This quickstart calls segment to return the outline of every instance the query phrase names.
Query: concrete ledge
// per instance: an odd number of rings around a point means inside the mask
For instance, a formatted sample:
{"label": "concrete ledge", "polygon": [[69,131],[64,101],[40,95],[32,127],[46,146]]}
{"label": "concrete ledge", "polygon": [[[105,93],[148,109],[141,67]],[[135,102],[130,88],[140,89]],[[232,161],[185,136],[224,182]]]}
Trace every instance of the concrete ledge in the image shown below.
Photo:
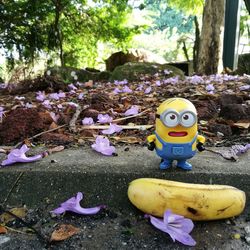
{"label": "concrete ledge", "polygon": [[[84,192],[86,196],[85,204],[89,206],[99,203],[106,204],[110,207],[123,210],[129,210],[133,207],[129,202],[127,196],[127,190],[129,182],[137,178],[146,177],[159,178],[194,183],[231,185],[236,187],[245,191],[247,195],[248,200],[250,196],[250,153],[241,156],[238,162],[231,162],[222,158],[218,155],[208,152],[199,153],[189,161],[193,164],[193,170],[188,172],[174,167],[165,171],[159,170],[159,164],[160,160],[154,152],[149,151],[145,148],[130,146],[129,151],[125,151],[123,146],[117,149],[118,157],[106,157],[99,154],[88,148],[68,149],[43,159],[37,162],[26,164],[18,164],[0,169],[0,201],[3,201],[11,189],[19,175],[23,173],[21,177],[9,196],[7,204],[14,205],[25,203],[29,206],[36,206],[48,199],[52,205],[56,205],[80,191]],[[247,201],[247,206],[249,206],[249,201]]]}

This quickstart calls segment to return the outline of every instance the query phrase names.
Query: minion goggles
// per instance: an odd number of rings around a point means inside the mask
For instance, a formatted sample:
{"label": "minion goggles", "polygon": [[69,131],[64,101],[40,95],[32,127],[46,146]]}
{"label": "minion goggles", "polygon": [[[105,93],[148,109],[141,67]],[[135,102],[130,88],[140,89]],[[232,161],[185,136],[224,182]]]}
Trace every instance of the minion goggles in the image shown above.
{"label": "minion goggles", "polygon": [[156,114],[156,118],[160,119],[165,126],[168,127],[175,127],[179,124],[187,128],[192,127],[197,121],[197,115],[196,113],[189,110],[184,110],[180,112],[176,112],[178,111],[172,109],[168,109],[161,114]]}

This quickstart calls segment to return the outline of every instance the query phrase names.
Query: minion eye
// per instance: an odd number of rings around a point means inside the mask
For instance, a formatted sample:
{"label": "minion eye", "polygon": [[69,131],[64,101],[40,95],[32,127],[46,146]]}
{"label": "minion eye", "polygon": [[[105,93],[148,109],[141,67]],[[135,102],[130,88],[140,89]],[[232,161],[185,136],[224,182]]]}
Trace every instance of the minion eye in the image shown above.
{"label": "minion eye", "polygon": [[178,116],[177,114],[173,112],[170,112],[166,114],[164,118],[164,124],[168,127],[173,127],[177,126],[178,122]]}
{"label": "minion eye", "polygon": [[189,127],[193,126],[196,121],[196,117],[195,114],[194,114],[190,112],[186,112],[182,114],[180,122],[182,126],[187,127]]}

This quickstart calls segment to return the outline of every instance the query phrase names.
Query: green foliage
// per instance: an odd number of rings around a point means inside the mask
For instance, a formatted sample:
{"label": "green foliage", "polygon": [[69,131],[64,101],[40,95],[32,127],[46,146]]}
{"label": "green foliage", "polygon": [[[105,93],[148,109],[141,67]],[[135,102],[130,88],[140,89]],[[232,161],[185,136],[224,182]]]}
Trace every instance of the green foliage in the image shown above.
{"label": "green foliage", "polygon": [[127,4],[127,0],[94,0],[90,1],[82,0],[5,0],[0,6],[0,48],[4,48],[9,63],[13,66],[16,58],[15,54],[18,53],[18,59],[24,62],[30,62],[42,55],[46,55],[48,62],[53,64],[60,59],[62,65],[75,66],[94,66],[97,53],[97,45],[99,41],[110,41],[117,46],[122,47],[126,46],[131,39],[133,34],[139,32],[139,27],[126,27],[127,17],[131,10]]}
{"label": "green foliage", "polygon": [[169,37],[173,35],[173,31],[178,34],[186,33],[190,33],[192,31],[193,25],[193,19],[194,17],[190,15],[185,15],[182,11],[169,7],[169,4],[164,0],[160,0],[154,1],[150,0],[146,0],[146,4],[145,9],[148,9],[150,14],[149,15],[153,20],[153,26],[148,30],[151,31],[156,30],[167,31]]}
{"label": "green foliage", "polygon": [[181,10],[187,14],[197,15],[201,15],[203,11],[204,5],[205,0],[170,0],[168,1],[171,6],[180,10]]}

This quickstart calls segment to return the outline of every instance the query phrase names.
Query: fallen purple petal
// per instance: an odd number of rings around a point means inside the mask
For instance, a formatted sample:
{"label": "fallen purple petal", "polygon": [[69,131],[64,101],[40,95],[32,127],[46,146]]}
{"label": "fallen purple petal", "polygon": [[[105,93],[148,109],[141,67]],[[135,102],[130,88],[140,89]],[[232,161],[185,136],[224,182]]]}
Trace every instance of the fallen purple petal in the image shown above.
{"label": "fallen purple petal", "polygon": [[5,160],[0,164],[3,166],[11,165],[15,163],[22,162],[31,162],[36,161],[42,158],[42,154],[34,155],[36,156],[27,157],[25,154],[29,149],[25,143],[20,149],[15,149],[11,151],[8,155],[6,160]]}
{"label": "fallen purple petal", "polygon": [[196,244],[195,240],[188,234],[192,231],[192,230],[194,226],[192,220],[184,218],[183,216],[178,215],[174,214],[169,210],[168,210],[164,213],[164,217],[163,220],[155,217],[151,215],[145,215],[146,218],[150,218],[150,223],[158,229],[170,235],[170,236],[175,243],[175,239],[185,245],[191,246],[195,246]]}
{"label": "fallen purple petal", "polygon": [[238,88],[242,91],[249,90],[250,90],[250,85],[244,85]]}
{"label": "fallen purple petal", "polygon": [[212,84],[208,84],[206,87],[206,90],[211,93],[213,93],[213,92],[215,89],[213,85]]}
{"label": "fallen purple petal", "polygon": [[138,106],[132,106],[131,108],[127,110],[124,114],[126,116],[137,115],[139,110]]}
{"label": "fallen purple petal", "polygon": [[80,100],[82,100],[84,96],[84,93],[80,93],[77,98]]}
{"label": "fallen purple petal", "polygon": [[77,90],[77,87],[73,84],[69,84],[68,86],[70,90]]}
{"label": "fallen purple petal", "polygon": [[4,114],[4,108],[0,106],[0,120],[1,122]]}
{"label": "fallen purple petal", "polygon": [[72,212],[79,214],[86,215],[92,215],[98,213],[101,209],[107,207],[104,205],[100,205],[95,207],[89,208],[85,208],[81,207],[80,202],[83,198],[83,194],[80,192],[78,192],[76,196],[77,197],[73,197],[64,202],[59,205],[61,206],[49,212],[59,215],[67,211]]}
{"label": "fallen purple petal", "polygon": [[111,117],[107,114],[99,114],[97,118],[99,123],[103,123],[101,124],[107,123],[111,123],[113,119],[112,117]]}
{"label": "fallen purple petal", "polygon": [[51,93],[49,96],[50,99],[59,100],[60,99],[57,93]]}
{"label": "fallen purple petal", "polygon": [[44,100],[42,104],[45,108],[50,109],[52,108],[51,103],[49,100]]}
{"label": "fallen purple petal", "polygon": [[133,92],[127,85],[123,87],[122,92],[127,93],[132,93]]}
{"label": "fallen purple petal", "polygon": [[36,94],[37,94],[36,99],[37,100],[41,102],[43,102],[46,98],[45,92],[38,91]]}
{"label": "fallen purple petal", "polygon": [[95,143],[91,145],[92,149],[93,149],[98,152],[103,154],[104,155],[111,156],[114,152],[115,154],[115,148],[114,146],[110,146],[110,143],[108,139],[104,137],[100,136],[97,136]]}
{"label": "fallen purple petal", "polygon": [[102,133],[105,134],[109,135],[114,133],[118,133],[118,132],[122,131],[122,127],[116,124],[110,124],[110,127],[108,129],[104,130],[102,130]]}
{"label": "fallen purple petal", "polygon": [[146,88],[144,92],[145,94],[149,94],[151,92],[152,88],[151,86],[150,86]]}
{"label": "fallen purple petal", "polygon": [[91,117],[85,117],[82,121],[82,125],[90,125],[94,124],[93,118]]}
{"label": "fallen purple petal", "polygon": [[162,81],[158,80],[155,82],[156,86],[161,86],[161,82]]}
{"label": "fallen purple petal", "polygon": [[122,90],[118,89],[120,88],[115,88],[113,91],[114,94],[122,93]]}
{"label": "fallen purple petal", "polygon": [[54,122],[57,123],[58,120],[60,116],[55,114],[54,112],[49,112],[50,115]]}

